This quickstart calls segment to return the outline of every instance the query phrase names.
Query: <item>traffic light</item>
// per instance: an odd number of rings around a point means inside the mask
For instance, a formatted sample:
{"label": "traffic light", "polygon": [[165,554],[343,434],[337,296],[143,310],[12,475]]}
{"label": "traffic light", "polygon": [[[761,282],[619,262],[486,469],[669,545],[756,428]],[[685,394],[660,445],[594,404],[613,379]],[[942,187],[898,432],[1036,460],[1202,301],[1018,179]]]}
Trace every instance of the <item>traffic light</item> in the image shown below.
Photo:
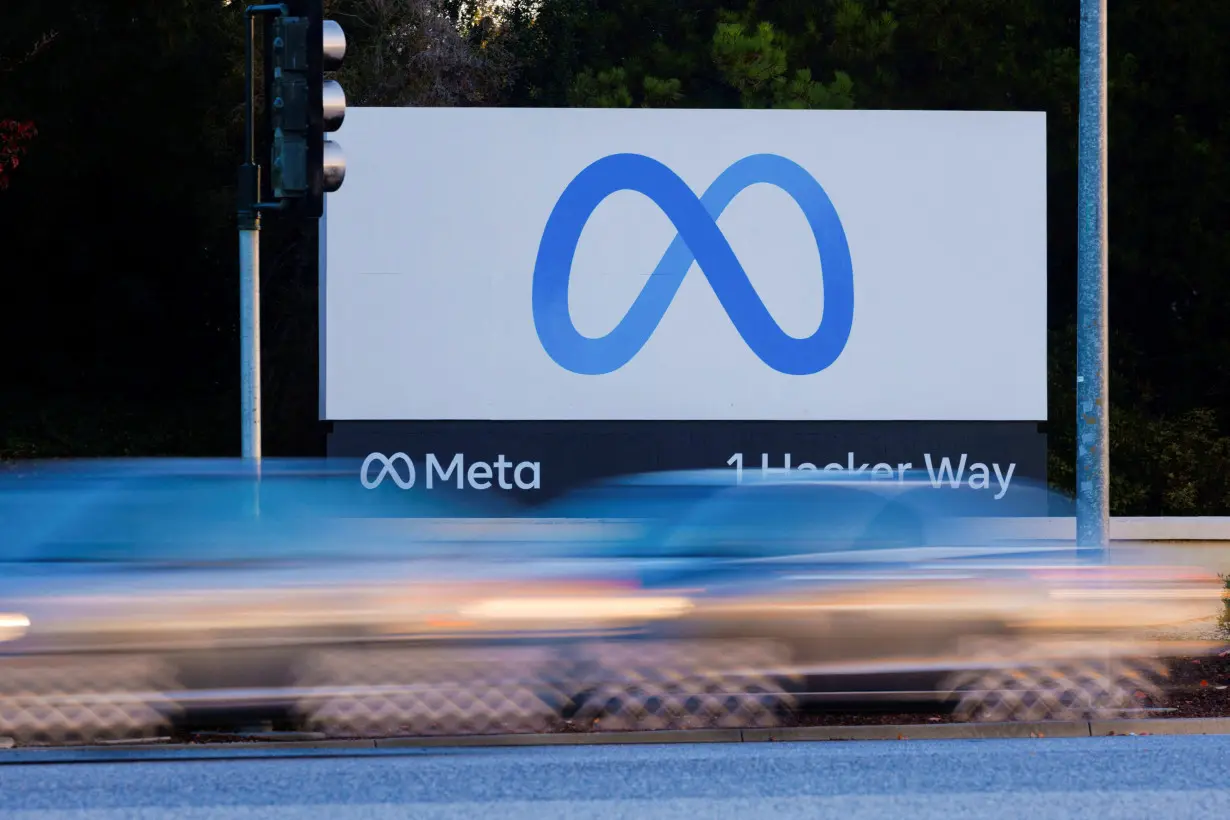
{"label": "traffic light", "polygon": [[336,81],[324,78],[325,72],[335,71],[341,66],[346,50],[345,34],[340,25],[323,17],[322,0],[289,0],[285,5],[288,13],[274,17],[267,29],[265,65],[270,157],[269,192],[275,200],[288,201],[310,217],[322,216],[324,195],[339,189],[345,177],[345,160],[339,144],[324,139],[326,134],[338,130],[344,120],[346,105],[344,90]]}

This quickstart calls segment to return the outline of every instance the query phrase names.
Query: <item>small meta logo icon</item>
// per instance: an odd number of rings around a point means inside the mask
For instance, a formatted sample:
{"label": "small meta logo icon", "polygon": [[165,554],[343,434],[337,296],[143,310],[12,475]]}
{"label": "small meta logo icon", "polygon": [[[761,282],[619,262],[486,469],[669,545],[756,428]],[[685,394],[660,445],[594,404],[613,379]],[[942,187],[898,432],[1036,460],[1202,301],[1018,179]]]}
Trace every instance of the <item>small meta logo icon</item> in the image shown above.
{"label": "small meta logo icon", "polygon": [[[787,375],[812,375],[832,365],[842,353],[851,334],[854,306],[853,274],[850,253],[841,220],[823,188],[804,168],[786,158],[769,154],[750,155],[727,168],[700,198],[669,168],[656,160],[637,154],[615,154],[598,160],[580,172],[562,193],[546,223],[533,273],[532,308],[536,330],[544,350],[560,366],[579,375],[602,375],[622,368],[641,350],[661,321],[693,262],[697,262],[728,316],[748,347],[768,366]],[[761,300],[715,221],[738,194],[756,183],[769,183],[791,195],[806,217],[823,264],[824,310],[820,327],[808,338],[796,338],[784,333]],[[625,316],[609,334],[596,338],[583,336],[574,325],[568,306],[568,286],[574,257],[584,227],[597,206],[611,194],[624,190],[636,191],[650,198],[668,217],[679,232]]]}

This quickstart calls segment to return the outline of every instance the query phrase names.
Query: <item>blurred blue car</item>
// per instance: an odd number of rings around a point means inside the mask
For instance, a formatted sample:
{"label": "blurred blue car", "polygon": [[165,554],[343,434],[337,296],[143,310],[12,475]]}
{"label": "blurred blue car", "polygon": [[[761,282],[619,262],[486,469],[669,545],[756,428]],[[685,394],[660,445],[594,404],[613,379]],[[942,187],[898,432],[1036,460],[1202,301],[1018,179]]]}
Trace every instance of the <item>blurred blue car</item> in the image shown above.
{"label": "blurred blue car", "polygon": [[[974,720],[1033,720],[1132,712],[1139,692],[1159,694],[1150,672],[1159,650],[1130,631],[1199,617],[1221,594],[1216,577],[1179,568],[1081,560],[1068,543],[987,530],[987,491],[933,486],[926,475],[884,479],[824,473],[745,474],[740,484],[728,470],[631,475],[578,490],[526,514],[492,495],[442,487],[405,491],[389,480],[369,490],[355,461],[266,460],[258,476],[244,462],[180,460],[22,465],[0,473],[0,736],[58,741],[146,735],[205,720],[233,725],[255,716],[345,735],[541,730],[565,719],[575,728],[628,729],[777,725],[786,713],[816,703],[923,702]],[[1050,492],[1014,482],[1014,492]]]}
{"label": "blurred blue car", "polygon": [[[925,473],[889,480],[835,473],[746,474],[739,483],[727,469],[632,476],[591,485],[537,511],[546,522],[591,522],[590,536],[542,545],[544,551],[635,575],[646,588],[686,591],[695,605],[686,617],[656,623],[631,640],[603,674],[610,682],[589,700],[592,714],[640,715],[679,700],[666,695],[681,677],[694,676],[697,687],[761,693],[757,706],[883,702],[951,706],[970,720],[1069,718],[1084,707],[1096,714],[1139,710],[1136,692],[1159,697],[1154,646],[1131,630],[1199,617],[1208,608],[1214,580],[1208,574],[1160,565],[1126,567],[1121,561],[1080,556],[1071,541],[1013,532],[1013,519],[996,520],[987,490],[935,485]],[[1039,494],[1042,509],[1063,509],[1066,501],[1042,486],[1020,483],[1012,491]],[[1122,676],[1099,673],[1095,667],[1111,655],[1121,660]],[[1037,687],[1005,696],[1011,680],[1033,681]],[[697,657],[692,669],[662,658]]]}
{"label": "blurred blue car", "polygon": [[301,706],[312,657],[330,647],[391,646],[453,632],[448,613],[492,590],[539,585],[535,571],[504,551],[498,509],[481,496],[438,488],[430,492],[403,492],[391,484],[371,490],[361,485],[357,463],[268,459],[257,473],[242,461],[167,460],[24,464],[0,472],[0,735],[51,741],[149,735],[201,719],[231,725],[254,717],[283,719]]}

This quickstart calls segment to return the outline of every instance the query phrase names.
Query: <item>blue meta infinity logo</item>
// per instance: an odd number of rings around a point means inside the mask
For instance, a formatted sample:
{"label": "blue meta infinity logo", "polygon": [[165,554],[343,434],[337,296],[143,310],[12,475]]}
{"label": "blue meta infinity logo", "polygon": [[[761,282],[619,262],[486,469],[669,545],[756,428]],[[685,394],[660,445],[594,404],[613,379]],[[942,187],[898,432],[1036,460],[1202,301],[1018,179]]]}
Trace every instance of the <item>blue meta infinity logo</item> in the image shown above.
{"label": "blue meta infinity logo", "polygon": [[[769,367],[788,375],[811,375],[828,368],[841,354],[851,333],[854,303],[852,262],[839,215],[821,185],[799,165],[778,155],[750,155],[727,168],[699,199],[667,165],[638,154],[614,154],[598,160],[580,172],[565,189],[549,217],[540,244],[533,277],[532,306],[537,333],[545,351],[560,366],[577,374],[600,375],[620,369],[639,352],[659,325],[692,263],[696,261],[745,344]],[[715,221],[738,194],[756,183],[772,184],[791,195],[808,220],[823,266],[824,308],[820,327],[808,338],[789,337],[778,325],[758,295]],[[593,211],[610,195],[626,189],[642,193],[659,206],[679,231],[626,315],[609,334],[596,338],[583,336],[574,325],[568,307],[568,285],[579,238]]]}

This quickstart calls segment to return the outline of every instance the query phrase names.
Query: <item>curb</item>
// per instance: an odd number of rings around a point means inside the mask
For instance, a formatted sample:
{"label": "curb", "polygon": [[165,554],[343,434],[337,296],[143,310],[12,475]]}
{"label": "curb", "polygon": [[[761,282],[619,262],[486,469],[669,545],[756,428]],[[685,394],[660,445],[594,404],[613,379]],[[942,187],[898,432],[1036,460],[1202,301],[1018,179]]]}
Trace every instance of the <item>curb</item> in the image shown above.
{"label": "curb", "polygon": [[0,765],[21,763],[102,762],[129,759],[159,759],[158,753],[174,753],[174,759],[209,758],[269,757],[268,751],[310,754],[353,751],[568,746],[886,740],[972,740],[1119,736],[1230,735],[1230,718],[1173,718],[1096,721],[1059,721],[1006,723],[877,725],[759,729],[714,729],[554,734],[479,735],[447,737],[398,737],[371,739],[337,739],[267,740],[257,735],[230,742],[192,743],[116,743],[103,745],[11,747],[0,737]]}
{"label": "curb", "polygon": [[1084,721],[1048,721],[1044,722],[948,724],[913,724],[909,725],[808,727],[773,729],[750,729],[743,732],[745,742],[776,742],[858,740],[936,740],[967,739],[1065,738],[1090,737],[1089,723]]}
{"label": "curb", "polygon": [[1145,735],[1217,735],[1230,734],[1230,718],[1175,718],[1173,719],[1132,719],[1113,721],[1091,721],[1090,726],[1090,736],[1124,735],[1128,734]]}

